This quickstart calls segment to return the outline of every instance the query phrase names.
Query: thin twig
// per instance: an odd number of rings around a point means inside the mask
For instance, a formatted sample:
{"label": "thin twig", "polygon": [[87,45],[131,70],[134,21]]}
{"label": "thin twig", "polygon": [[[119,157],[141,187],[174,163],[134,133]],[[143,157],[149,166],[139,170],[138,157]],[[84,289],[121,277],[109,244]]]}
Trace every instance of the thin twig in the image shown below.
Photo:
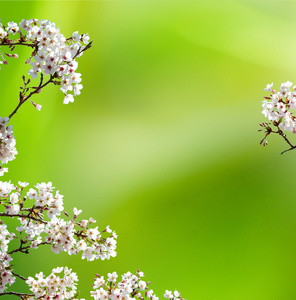
{"label": "thin twig", "polygon": [[0,216],[7,217],[13,217],[28,218],[41,223],[46,224],[47,224],[47,222],[40,219],[38,219],[29,215],[14,214],[0,213]]}
{"label": "thin twig", "polygon": [[12,273],[13,275],[21,279],[26,281],[28,279],[20,275],[13,272]]}
{"label": "thin twig", "polygon": [[54,76],[52,75],[51,75],[49,80],[46,83],[42,84],[43,82],[43,73],[40,73],[41,75],[39,86],[27,96],[22,99],[21,97],[19,104],[18,105],[13,112],[9,115],[9,119],[13,118],[12,117],[18,110],[21,106],[23,104],[30,98],[35,94],[39,93],[42,88],[43,88],[50,83],[54,81],[53,80]]}
{"label": "thin twig", "polygon": [[[24,247],[20,246],[22,247],[19,248],[11,251],[6,254],[10,254],[8,255],[18,252],[28,253],[28,249],[32,248],[31,247],[31,245],[28,246]],[[43,242],[39,244],[38,243],[38,247],[40,245],[46,245],[51,243]]]}
{"label": "thin twig", "polygon": [[38,47],[37,46],[37,45],[35,42],[34,44],[26,43],[19,41],[10,43],[3,41],[4,42],[0,43],[0,46],[12,46],[21,45],[28,46],[34,48]]}
{"label": "thin twig", "polygon": [[275,125],[276,126],[278,130],[276,131],[272,130],[269,126],[268,133],[268,134],[271,133],[279,134],[279,135],[283,137],[283,138],[290,147],[290,148],[280,153],[283,154],[294,149],[296,149],[296,145],[293,145],[287,137],[285,133],[277,126]]}
{"label": "thin twig", "polygon": [[22,298],[27,297],[31,297],[35,295],[33,294],[22,293],[14,292],[3,292],[5,293],[0,293],[0,296],[9,295],[14,295]]}

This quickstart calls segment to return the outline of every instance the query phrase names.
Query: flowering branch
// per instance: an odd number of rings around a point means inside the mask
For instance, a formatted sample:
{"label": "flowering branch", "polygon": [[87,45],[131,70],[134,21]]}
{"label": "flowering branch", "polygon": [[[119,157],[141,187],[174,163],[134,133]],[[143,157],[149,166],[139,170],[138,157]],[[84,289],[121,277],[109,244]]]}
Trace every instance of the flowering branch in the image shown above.
{"label": "flowering branch", "polygon": [[9,115],[9,119],[13,118],[12,117],[25,102],[35,94],[40,93],[42,89],[43,88],[47,85],[52,82],[54,82],[53,80],[54,76],[52,75],[51,75],[49,80],[46,83],[42,84],[43,82],[43,75],[41,72],[40,81],[39,86],[34,88],[35,90],[31,92],[27,97],[25,94],[27,90],[28,92],[28,88],[26,89],[27,84],[30,82],[30,78],[26,83],[25,81],[25,77],[23,77],[25,89],[24,92],[20,92],[19,104],[17,106],[13,112]]}
{"label": "flowering branch", "polygon": [[[259,142],[264,146],[268,144],[267,139],[268,136],[272,133],[280,135],[286,142],[290,147],[290,148],[280,153],[283,154],[291,150],[295,149],[296,148],[295,144],[294,146],[287,137],[285,133],[279,128],[279,124],[275,123],[277,122],[269,123],[265,122],[265,123],[258,124],[265,129],[265,137]],[[276,131],[271,128],[270,125],[272,125],[276,127],[277,129]],[[264,129],[261,129],[257,131],[261,131]]]}
{"label": "flowering branch", "polygon": [[[63,197],[58,191],[55,192],[51,182],[38,184],[25,192],[28,183],[19,181],[17,186],[9,182],[0,182],[0,211],[0,218],[16,218],[20,223],[15,232],[9,230],[4,220],[0,221],[0,296],[13,295],[25,300],[53,300],[57,299],[78,300],[77,284],[78,280],[77,274],[66,267],[53,268],[51,274],[47,277],[41,272],[35,275],[36,279],[30,276],[27,278],[13,271],[12,256],[16,253],[29,254],[29,249],[37,249],[42,245],[50,245],[53,252],[57,254],[63,251],[71,255],[81,254],[81,258],[90,261],[98,259],[104,260],[116,256],[117,233],[107,226],[102,230],[92,225],[97,222],[94,218],[82,219],[78,217],[82,211],[74,207],[71,214],[64,212]],[[58,85],[65,96],[63,103],[67,104],[74,101],[73,95],[67,92],[73,91],[75,96],[80,94],[82,87],[80,74],[75,72],[78,66],[76,59],[92,46],[87,34],[80,35],[75,31],[71,37],[66,39],[55,25],[47,20],[21,20],[19,25],[13,22],[9,22],[7,28],[0,23],[0,46],[7,46],[13,51],[15,47],[20,45],[30,47],[34,50],[27,62],[32,67],[28,73],[34,79],[40,74],[38,86],[29,86],[31,79],[26,80],[23,75],[23,85],[20,89],[18,105],[8,117],[0,118],[0,163],[3,164],[14,159],[17,153],[12,128],[8,123],[24,103],[29,100],[38,111],[42,107],[31,100],[32,96],[40,93],[42,89],[51,83]],[[103,276],[97,275],[90,295],[96,300],[108,299],[113,300],[119,299],[126,300],[141,299],[160,300],[149,287],[150,283],[142,280],[144,273],[138,270],[135,276],[129,272],[121,276],[122,280],[117,283],[117,272],[109,273],[106,282]],[[26,282],[32,294],[7,291],[8,286],[13,285],[17,277]],[[177,290],[173,291],[165,290],[164,298],[175,300],[184,300]],[[279,127],[277,132],[266,126],[267,133],[279,133],[293,147]],[[19,240],[19,247],[9,251],[9,245],[12,240]],[[13,40],[9,38],[10,34],[14,35],[18,33],[21,38]],[[8,170],[0,165],[0,176]],[[8,64],[0,52],[1,64]],[[7,56],[17,58],[16,54],[3,53]],[[44,76],[49,76],[48,80],[44,81]],[[62,211],[66,219],[61,218]]]}
{"label": "flowering branch", "polygon": [[[23,248],[23,244],[27,243],[23,240],[21,240],[21,244],[19,248],[11,251],[7,253],[9,254],[9,255],[17,252],[21,252],[27,254],[29,254],[28,248],[29,249],[33,247],[31,245],[24,247]],[[51,243],[46,242],[42,242],[38,244],[38,248],[41,245],[47,245]]]}
{"label": "flowering branch", "polygon": [[[30,64],[31,68],[28,73],[33,79],[38,77],[40,73],[40,81],[38,86],[29,86],[31,79],[26,80],[24,75],[23,80],[24,85],[20,87],[19,100],[18,104],[8,118],[0,119],[0,163],[4,164],[14,159],[17,152],[15,146],[16,143],[13,135],[12,126],[7,126],[9,121],[18,111],[23,104],[29,100],[34,95],[40,93],[42,89],[51,83],[60,86],[60,90],[64,93],[64,105],[74,101],[74,97],[69,92],[73,91],[75,96],[79,95],[83,86],[81,83],[81,74],[76,72],[78,65],[76,58],[79,57],[92,46],[92,42],[87,34],[80,35],[77,31],[73,33],[71,37],[66,39],[60,32],[60,29],[53,23],[47,20],[41,20],[38,24],[36,19],[21,21],[19,25],[14,22],[9,22],[7,27],[0,23],[0,46],[8,46],[12,52],[16,46],[26,46],[33,49],[31,55],[25,63]],[[3,55],[10,57],[17,58],[18,54],[0,53],[0,64],[8,64]],[[42,105],[36,103],[31,100],[30,101],[37,110],[41,110]],[[9,170],[0,165],[0,177]],[[11,33],[13,35],[19,34],[20,38],[14,40],[10,38]],[[49,76],[48,80],[44,83],[44,76]],[[30,62],[33,58],[34,62]]]}
{"label": "flowering branch", "polygon": [[[284,132],[285,131],[289,131],[295,134],[296,132],[296,118],[294,114],[294,110],[296,110],[296,86],[293,87],[293,92],[289,91],[292,85],[292,82],[288,81],[281,84],[279,93],[273,89],[273,83],[266,86],[265,91],[271,92],[270,96],[266,97],[262,105],[263,109],[262,113],[272,122],[267,123],[267,122],[259,124],[263,129],[258,130],[260,131],[264,130],[265,134],[264,138],[259,142],[264,146],[268,144],[267,137],[272,133],[280,135],[285,141],[288,144],[290,148],[282,152],[281,155],[296,148],[296,145],[292,144]],[[277,130],[272,130],[271,125],[275,127]],[[269,102],[266,100],[272,100]]]}

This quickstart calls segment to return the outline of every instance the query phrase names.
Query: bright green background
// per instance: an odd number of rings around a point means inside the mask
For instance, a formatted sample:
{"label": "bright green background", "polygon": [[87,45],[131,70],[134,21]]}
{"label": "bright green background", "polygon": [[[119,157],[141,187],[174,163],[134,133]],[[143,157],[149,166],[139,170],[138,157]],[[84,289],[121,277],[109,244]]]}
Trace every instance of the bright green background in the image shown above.
{"label": "bright green background", "polygon": [[[292,300],[296,298],[296,222],[295,175],[296,151],[279,155],[287,147],[279,137],[271,137],[269,146],[264,148],[258,144],[263,135],[257,132],[259,123],[265,121],[260,109],[265,85],[274,82],[276,88],[284,81],[296,79],[296,1],[138,1],[48,2],[1,1],[1,22],[20,21],[24,18],[47,18],[59,25],[63,34],[70,36],[73,31],[88,32],[94,41],[94,47],[80,58],[78,71],[82,73],[84,88],[73,104],[62,105],[63,95],[56,86],[51,86],[33,99],[44,106],[39,113],[28,102],[12,120],[19,153],[16,160],[8,164],[10,171],[3,180],[28,181],[33,185],[43,181],[52,181],[65,197],[65,207],[68,212],[75,206],[84,210],[82,217],[95,217],[101,228],[109,224],[118,234],[118,256],[110,261],[85,262],[76,256],[56,255],[44,248],[27,255],[15,254],[14,261],[17,270],[27,277],[43,270],[47,275],[53,267],[65,265],[73,267],[79,276],[81,296],[88,298],[94,273],[105,275],[115,270],[120,274],[140,268],[156,293],[161,297],[165,289],[178,289],[187,300]],[[9,66],[2,66],[0,74],[1,91],[0,116],[7,116],[17,104],[21,75],[28,71],[28,66],[23,64],[28,53],[16,48],[19,59],[9,59]]]}

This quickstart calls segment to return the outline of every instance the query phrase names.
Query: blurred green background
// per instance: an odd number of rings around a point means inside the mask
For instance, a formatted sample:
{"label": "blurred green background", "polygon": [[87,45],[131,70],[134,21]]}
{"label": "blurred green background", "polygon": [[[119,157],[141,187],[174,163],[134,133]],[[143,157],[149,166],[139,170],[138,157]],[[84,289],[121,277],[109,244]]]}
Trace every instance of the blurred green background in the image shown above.
{"label": "blurred green background", "polygon": [[[118,233],[118,256],[108,261],[85,262],[77,256],[56,255],[48,248],[32,251],[30,255],[15,254],[13,262],[20,273],[27,277],[41,271],[47,275],[54,266],[71,266],[79,275],[81,296],[88,299],[94,274],[134,272],[139,268],[145,272],[145,280],[152,280],[151,287],[161,299],[165,289],[181,291],[184,298],[193,300],[291,300],[296,298],[296,221],[295,176],[296,152],[279,153],[287,148],[279,137],[270,137],[268,146],[264,148],[258,144],[264,134],[257,132],[260,122],[265,121],[261,108],[265,85],[273,81],[276,90],[282,82],[296,79],[296,1],[142,1],[33,1],[1,1],[2,23],[32,18],[48,19],[60,26],[62,33],[67,37],[77,30],[81,33],[88,32],[95,44],[79,61],[78,72],[82,73],[84,88],[73,104],[63,105],[63,93],[55,86],[51,86],[32,100],[43,105],[41,112],[36,111],[30,103],[26,104],[12,120],[19,153],[16,160],[8,164],[9,172],[3,179],[35,183],[52,181],[61,194],[65,195],[65,210],[70,212],[74,206],[83,210],[82,218],[95,217],[101,229],[108,225]],[[2,66],[0,74],[1,89],[0,116],[8,116],[17,104],[21,76],[30,69],[23,63],[30,52],[25,49],[16,49],[20,59],[9,59],[9,66]],[[14,290],[23,290],[21,283],[17,283]]]}

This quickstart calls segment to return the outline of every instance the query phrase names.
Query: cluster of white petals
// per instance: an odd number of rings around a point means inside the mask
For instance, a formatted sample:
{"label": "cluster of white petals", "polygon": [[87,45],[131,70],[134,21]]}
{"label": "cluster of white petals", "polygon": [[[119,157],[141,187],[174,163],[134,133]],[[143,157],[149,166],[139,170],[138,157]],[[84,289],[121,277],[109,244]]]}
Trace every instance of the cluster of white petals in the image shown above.
{"label": "cluster of white petals", "polygon": [[[71,214],[64,212],[63,196],[53,187],[51,182],[38,183],[34,188],[27,188],[29,183],[19,181],[18,185],[0,181],[0,217],[13,218],[20,222],[15,232],[0,220],[0,296],[7,295],[14,295],[27,300],[35,300],[39,299],[50,300],[77,300],[77,275],[66,267],[60,267],[53,269],[51,274],[47,277],[41,272],[32,277],[26,278],[14,272],[11,255],[18,252],[28,254],[31,249],[36,249],[41,245],[49,245],[54,253],[66,252],[70,255],[76,255],[81,254],[81,258],[90,261],[98,259],[104,260],[116,256],[117,234],[108,227],[100,231],[98,226],[94,227],[95,219],[77,219],[82,211],[74,207]],[[13,135],[12,126],[8,124],[9,119],[17,112],[20,106],[32,96],[40,92],[43,87],[50,83],[60,86],[60,90],[64,93],[64,105],[74,101],[74,97],[80,94],[83,87],[81,83],[81,74],[76,72],[78,65],[76,58],[81,56],[91,45],[88,34],[79,34],[77,30],[70,38],[65,38],[56,25],[48,20],[43,20],[30,19],[21,21],[20,23],[10,22],[5,26],[0,23],[0,46],[8,46],[12,52],[16,45],[24,45],[33,49],[31,57],[25,62],[31,66],[28,73],[33,79],[40,77],[40,82],[38,86],[32,87],[27,86],[31,80],[23,77],[24,86],[20,88],[20,95],[18,107],[6,118],[0,118],[0,177],[9,169],[1,167],[15,158],[17,152],[15,147],[16,143]],[[138,270],[135,276],[129,272],[123,275],[121,280],[117,281],[118,277],[117,272],[109,273],[106,280],[97,274],[90,296],[97,300],[105,299],[116,300],[124,300],[143,299],[160,300],[149,286],[150,282],[143,281],[144,273]],[[272,89],[272,84],[265,89],[272,92],[271,97],[272,101],[263,103],[265,117],[280,124],[282,128],[296,133],[296,122],[288,109],[296,109],[296,92],[289,92],[292,83],[288,82],[282,85],[279,94]],[[24,280],[30,288],[31,293],[6,292],[7,288],[15,282],[16,278]],[[184,300],[178,291],[173,291],[166,290],[162,297],[173,300]],[[0,52],[0,64],[8,64]],[[38,111],[42,106],[30,100]],[[3,53],[7,56],[17,58],[16,54]],[[9,242],[13,240],[17,240],[9,245],[13,248],[8,251]],[[50,76],[49,80],[44,83],[44,76]],[[13,38],[17,33],[19,38]]]}
{"label": "cluster of white petals", "polygon": [[60,299],[58,300],[70,299],[74,300],[77,292],[77,287],[76,287],[78,279],[77,275],[71,269],[59,267],[52,270],[52,272],[49,276],[45,278],[43,271],[35,275],[36,279],[30,276],[26,282],[29,286],[31,291],[34,293],[34,297],[30,297],[29,300],[38,299],[43,298],[41,299],[49,300]]}
{"label": "cluster of white petals", "polygon": [[288,81],[281,84],[280,89],[277,93],[273,88],[273,84],[268,84],[264,90],[271,93],[269,97],[263,97],[268,100],[264,100],[262,105],[263,109],[262,114],[267,118],[274,123],[273,124],[284,130],[296,133],[296,120],[295,116],[296,104],[296,86],[293,86],[293,90],[291,92],[290,90],[292,86],[292,82]]}
{"label": "cluster of white petals", "polygon": [[[96,300],[108,300],[106,299],[115,300],[120,299],[124,300],[143,299],[159,300],[159,298],[154,294],[153,290],[148,287],[151,282],[146,282],[141,278],[144,277],[144,273],[138,270],[136,275],[134,275],[130,272],[128,272],[122,276],[122,280],[118,282],[117,281],[118,276],[116,272],[108,273],[108,278],[104,279],[104,276],[99,276],[95,280],[93,287],[95,291],[91,291],[91,296]],[[175,300],[179,299],[184,300],[181,295],[176,289],[174,292],[166,290],[164,295],[164,298]]]}
{"label": "cluster of white petals", "polygon": [[[28,20],[23,20],[18,24],[14,22],[9,22],[7,28],[0,23],[0,42],[6,40],[9,34],[14,34],[19,33],[21,37],[20,43],[31,43],[34,48],[31,58],[26,62],[31,64],[31,68],[28,73],[33,78],[38,77],[38,73],[51,76],[51,77],[60,79],[60,89],[65,95],[63,103],[67,104],[70,102],[74,102],[74,96],[79,95],[83,87],[81,83],[81,74],[76,72],[78,65],[75,57],[80,57],[88,44],[90,39],[87,33],[80,35],[77,31],[73,33],[71,37],[66,39],[63,34],[60,33],[60,29],[53,23],[48,20],[43,20],[32,19]],[[34,61],[30,62],[32,57]],[[4,58],[2,62],[6,62]],[[72,94],[68,92],[74,92]]]}
{"label": "cluster of white petals", "polygon": [[7,226],[5,224],[1,224],[3,225],[0,225],[0,274],[0,292],[2,292],[6,290],[8,286],[7,285],[7,284],[11,285],[15,282],[15,278],[12,273],[12,271],[10,268],[10,261],[13,261],[12,260],[11,256],[7,253],[8,249],[8,245],[11,240],[15,238],[15,235],[11,233],[7,230]]}
{"label": "cluster of white petals", "polygon": [[7,198],[10,193],[14,190],[16,189],[15,185],[14,185],[9,182],[4,182],[0,181],[0,197],[3,198]]}
{"label": "cluster of white petals", "polygon": [[[99,232],[98,225],[94,228],[90,226],[97,221],[91,217],[89,220],[77,220],[78,216],[82,211],[75,208],[73,210],[73,217],[71,218],[65,213],[69,220],[65,220],[58,217],[64,209],[63,204],[63,196],[58,191],[54,193],[54,188],[51,182],[37,184],[34,189],[31,187],[24,197],[21,196],[28,183],[19,182],[20,187],[14,186],[6,182],[0,182],[0,196],[2,196],[5,209],[4,213],[6,216],[17,217],[21,224],[16,229],[26,240],[30,248],[37,248],[41,243],[46,244],[50,244],[53,252],[58,253],[63,250],[68,253],[78,255],[81,251],[81,258],[90,261],[97,259],[109,259],[116,256],[116,242],[117,234],[108,227]],[[34,204],[25,209],[25,204],[33,200]],[[12,192],[13,188],[18,191]]]}
{"label": "cluster of white petals", "polygon": [[35,200],[35,204],[33,204],[37,207],[47,208],[47,216],[51,219],[55,216],[60,215],[63,210],[64,210],[63,203],[63,195],[60,195],[58,190],[55,194],[53,192],[54,188],[51,182],[47,182],[49,183],[45,183],[37,184],[36,187],[37,191],[31,187],[27,193],[27,197],[32,200]]}
{"label": "cluster of white petals", "polygon": [[[15,159],[15,155],[17,154],[17,151],[15,147],[16,143],[16,141],[13,135],[12,125],[7,125],[9,120],[10,119],[6,117],[2,118],[0,116],[0,161],[3,165]],[[3,176],[4,172],[8,172],[8,168],[3,168],[0,164],[0,176]]]}

